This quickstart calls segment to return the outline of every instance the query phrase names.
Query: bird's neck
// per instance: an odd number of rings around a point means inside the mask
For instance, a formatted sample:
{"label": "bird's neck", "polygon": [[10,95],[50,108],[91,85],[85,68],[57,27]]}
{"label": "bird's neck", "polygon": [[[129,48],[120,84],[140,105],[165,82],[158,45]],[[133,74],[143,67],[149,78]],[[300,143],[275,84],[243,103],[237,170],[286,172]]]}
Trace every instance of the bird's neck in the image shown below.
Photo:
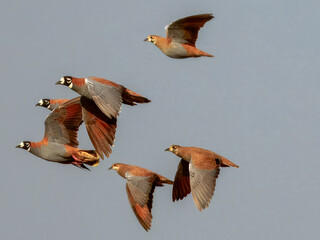
{"label": "bird's neck", "polygon": [[122,166],[117,170],[117,172],[121,177],[126,178],[125,176],[126,172],[130,171],[130,166],[125,164],[120,165]]}
{"label": "bird's neck", "polygon": [[30,148],[29,152],[37,156],[41,156],[41,147],[48,144],[48,139],[46,138],[42,139],[41,141],[37,142],[30,142]]}
{"label": "bird's neck", "polygon": [[192,161],[191,160],[191,155],[190,151],[186,150],[188,149],[180,148],[177,154],[176,155],[180,157],[184,160],[188,162]]}
{"label": "bird's neck", "polygon": [[76,92],[82,96],[86,97],[90,99],[92,99],[90,94],[89,93],[88,88],[85,83],[85,78],[74,78],[72,79],[73,87],[72,85],[72,90]]}
{"label": "bird's neck", "polygon": [[158,36],[157,35],[157,39],[155,43],[155,44],[160,50],[165,51],[171,43],[172,40],[170,39],[165,38]]}

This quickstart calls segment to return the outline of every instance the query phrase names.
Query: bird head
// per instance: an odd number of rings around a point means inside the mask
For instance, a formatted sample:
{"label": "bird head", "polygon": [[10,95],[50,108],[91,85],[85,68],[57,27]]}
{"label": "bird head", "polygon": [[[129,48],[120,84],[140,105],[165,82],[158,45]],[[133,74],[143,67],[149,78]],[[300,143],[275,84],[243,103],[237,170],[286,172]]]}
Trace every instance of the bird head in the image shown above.
{"label": "bird head", "polygon": [[114,164],[108,169],[110,170],[114,170],[118,171],[120,167],[119,164]]}
{"label": "bird head", "polygon": [[30,141],[25,141],[21,142],[18,146],[17,144],[16,148],[26,149],[24,150],[30,151],[31,145]]}
{"label": "bird head", "polygon": [[41,106],[46,108],[50,108],[50,99],[43,99],[39,100],[39,102],[34,106]]}
{"label": "bird head", "polygon": [[148,41],[154,44],[156,44],[157,39],[158,37],[154,35],[150,35],[145,39],[144,40],[144,41]]}
{"label": "bird head", "polygon": [[72,89],[73,85],[72,81],[72,77],[70,76],[66,76],[62,77],[57,83],[56,81],[56,85],[65,85]]}
{"label": "bird head", "polygon": [[177,155],[178,155],[180,146],[178,145],[172,145],[168,148],[164,150],[167,151],[168,151],[173,153]]}

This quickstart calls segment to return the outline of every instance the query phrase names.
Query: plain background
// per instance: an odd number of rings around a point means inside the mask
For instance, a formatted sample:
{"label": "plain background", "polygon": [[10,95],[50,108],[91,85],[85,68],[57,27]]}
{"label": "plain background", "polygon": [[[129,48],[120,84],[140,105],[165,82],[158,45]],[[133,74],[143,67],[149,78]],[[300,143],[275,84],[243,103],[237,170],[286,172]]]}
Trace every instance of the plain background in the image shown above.
{"label": "plain background", "polygon": [[[13,0],[1,1],[0,14],[1,129],[0,208],[0,239],[185,239],[243,239],[247,240],[266,239],[319,239],[320,161],[319,107],[320,45],[320,1],[243,0],[171,1],[75,1]],[[23,140],[40,141],[44,133],[44,123],[48,110],[34,107],[40,98],[72,98],[78,95],[67,88],[53,84],[65,75],[78,77],[97,76],[114,81],[151,99],[151,103],[132,107],[124,105],[119,118],[115,145],[111,156],[89,172],[70,166],[47,162],[15,147]],[[142,166],[173,179],[180,158],[163,150],[173,144],[202,147],[217,152],[239,165],[239,169],[225,168],[220,172],[214,197],[208,209],[200,212],[196,209],[191,196],[174,204],[171,200],[171,185],[155,189],[153,209],[153,224],[150,232],[145,232],[136,219],[130,207],[125,190],[125,181],[114,171],[107,170],[115,161]],[[197,47],[217,57],[179,60],[168,58],[153,45],[142,40],[150,34],[165,36],[164,27],[172,21],[186,16],[209,12],[216,17],[201,29],[197,43]],[[82,127],[79,138],[81,149],[93,148]]]}

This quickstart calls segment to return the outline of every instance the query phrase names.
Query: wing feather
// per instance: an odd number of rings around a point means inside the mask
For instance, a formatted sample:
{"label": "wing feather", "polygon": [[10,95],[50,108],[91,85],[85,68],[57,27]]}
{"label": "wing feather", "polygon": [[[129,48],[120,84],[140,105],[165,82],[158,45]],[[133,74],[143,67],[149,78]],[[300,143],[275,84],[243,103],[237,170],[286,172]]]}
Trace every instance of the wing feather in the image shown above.
{"label": "wing feather", "polygon": [[127,185],[133,197],[138,204],[142,207],[148,203],[149,198],[149,194],[151,191],[152,187],[155,177],[153,176],[136,176],[127,172],[125,176],[127,180]]}
{"label": "wing feather", "polygon": [[49,114],[45,121],[45,134],[44,138],[46,138],[50,141],[59,143],[69,145],[73,147],[77,147],[78,145],[77,135],[80,125],[82,121],[82,114],[80,102],[80,98],[75,98],[65,103],[58,107],[53,111]]}
{"label": "wing feather", "polygon": [[172,198],[173,201],[177,200],[182,199],[186,196],[191,192],[190,182],[189,175],[189,163],[182,159],[181,160],[178,166],[173,185]]}
{"label": "wing feather", "polygon": [[107,117],[111,118],[115,118],[118,116],[121,109],[122,100],[122,96],[123,87],[121,86],[105,85],[99,82],[95,81],[90,78],[86,78],[85,81],[88,87],[88,90],[92,98],[99,108]]}
{"label": "wing feather", "polygon": [[217,177],[218,179],[219,171],[219,167],[217,164],[215,168],[211,169],[200,169],[194,166],[195,165],[191,162],[189,166],[190,178],[190,183],[192,195],[195,203],[197,207],[200,211],[208,206],[211,200],[214,193],[216,182]]}
{"label": "wing feather", "polygon": [[197,39],[200,28],[204,26],[205,23],[213,18],[212,14],[198,14],[200,15],[195,15],[183,18],[175,21],[169,24],[166,28],[167,39],[168,38],[169,38],[176,42],[186,44],[193,46],[195,46],[195,43]]}
{"label": "wing feather", "polygon": [[153,185],[149,194],[149,198],[148,203],[142,206],[139,205],[134,197],[131,192],[130,188],[128,186],[128,182],[126,185],[126,189],[128,197],[128,199],[133,211],[142,227],[147,231],[150,230],[152,221],[152,216],[151,212],[153,196],[153,192],[155,188],[155,185]]}
{"label": "wing feather", "polygon": [[117,118],[110,118],[105,115],[97,106],[93,101],[84,97],[81,97],[81,102],[83,117],[87,130],[90,139],[93,145],[101,158],[103,159],[103,153],[108,157],[112,151],[111,147],[114,142],[117,124]]}

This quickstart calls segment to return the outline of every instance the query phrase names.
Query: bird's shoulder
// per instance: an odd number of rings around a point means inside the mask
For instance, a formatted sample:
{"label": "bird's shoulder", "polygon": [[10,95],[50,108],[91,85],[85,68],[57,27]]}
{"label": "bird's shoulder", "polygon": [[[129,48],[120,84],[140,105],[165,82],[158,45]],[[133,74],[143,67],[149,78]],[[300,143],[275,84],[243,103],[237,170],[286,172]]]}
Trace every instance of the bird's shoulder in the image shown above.
{"label": "bird's shoulder", "polygon": [[90,81],[92,81],[100,83],[104,85],[113,86],[118,87],[120,85],[109,80],[103,78],[91,76],[91,77],[86,78]]}

